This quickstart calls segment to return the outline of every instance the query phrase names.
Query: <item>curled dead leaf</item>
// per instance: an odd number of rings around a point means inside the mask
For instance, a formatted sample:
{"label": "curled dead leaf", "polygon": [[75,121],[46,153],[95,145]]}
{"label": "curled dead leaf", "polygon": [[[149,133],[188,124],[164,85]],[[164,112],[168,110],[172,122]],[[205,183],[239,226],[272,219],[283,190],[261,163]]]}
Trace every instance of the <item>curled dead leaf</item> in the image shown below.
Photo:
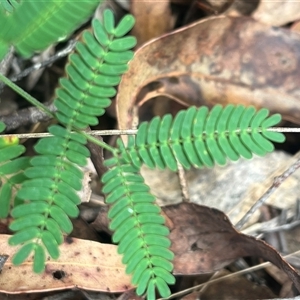
{"label": "curled dead leaf", "polygon": [[189,203],[181,203],[176,205],[165,207],[163,208],[164,212],[171,220],[173,224],[170,235],[172,243],[171,249],[175,254],[173,274],[178,275],[186,275],[207,273],[219,270],[232,262],[238,258],[250,256],[257,256],[262,258],[271,262],[286,273],[300,292],[300,276],[294,268],[287,262],[282,257],[275,249],[263,241],[240,233],[236,231],[225,214],[216,209]]}
{"label": "curled dead leaf", "polygon": [[259,5],[256,11],[254,12],[253,17],[257,20],[264,23],[274,26],[280,26],[298,20],[300,17],[300,2],[292,0],[278,1],[260,0]]}
{"label": "curled dead leaf", "polygon": [[145,0],[131,0],[131,12],[135,17],[136,23],[131,33],[137,38],[138,46],[139,46],[153,38],[161,35],[171,30],[173,25],[173,22],[171,12],[170,1],[168,0],[151,1]]}
{"label": "curled dead leaf", "polygon": [[[264,107],[269,108],[272,113],[279,112],[285,119],[298,123],[300,119],[300,88],[299,84],[300,72],[300,34],[284,29],[271,27],[246,17],[231,17],[221,16],[206,19],[183,28],[154,40],[148,43],[138,50],[129,65],[129,71],[124,75],[120,84],[117,100],[117,111],[119,127],[125,129],[131,128],[135,108],[151,98],[147,94],[154,96],[162,94],[175,100],[179,99],[187,105],[191,102],[211,106],[217,103],[226,104],[231,103],[236,104],[253,105],[258,108]],[[187,96],[177,92],[181,89],[190,91]]]}

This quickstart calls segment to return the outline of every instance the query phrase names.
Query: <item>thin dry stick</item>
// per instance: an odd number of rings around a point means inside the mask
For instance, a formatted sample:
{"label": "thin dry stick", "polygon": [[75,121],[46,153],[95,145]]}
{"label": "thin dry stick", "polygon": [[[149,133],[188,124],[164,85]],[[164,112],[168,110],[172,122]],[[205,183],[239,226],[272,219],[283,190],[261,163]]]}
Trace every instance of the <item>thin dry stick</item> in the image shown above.
{"label": "thin dry stick", "polygon": [[253,214],[256,210],[260,208],[266,201],[287,178],[293,174],[296,170],[300,168],[300,158],[298,158],[286,171],[279,176],[274,178],[273,184],[272,185],[262,196],[249,210],[243,217],[235,226],[236,230],[240,230]]}
{"label": "thin dry stick", "polygon": [[[137,134],[138,130],[136,129],[128,129],[124,130],[97,130],[89,131],[89,134],[94,136],[101,135],[99,136],[108,135],[133,135]],[[0,137],[9,137],[28,138],[35,138],[48,137],[52,136],[51,134],[47,133],[30,133],[28,134],[6,134],[0,135]],[[286,132],[300,132],[300,128],[293,128],[277,127],[273,127],[268,129],[269,131]],[[6,122],[0,118],[0,121]],[[39,110],[36,108],[32,107],[32,109],[36,109]],[[53,109],[53,112],[55,112],[55,109]],[[37,122],[36,119],[35,122]]]}
{"label": "thin dry stick", "polygon": [[206,285],[202,286],[199,290],[197,290],[199,296],[199,300],[201,298],[201,294],[202,294],[206,291],[209,286],[210,282],[215,279],[216,279],[216,278],[220,272],[220,270],[215,272],[214,272],[207,282]]}
{"label": "thin dry stick", "polygon": [[54,55],[50,57],[46,60],[42,62],[37,63],[28,68],[24,70],[20,73],[11,77],[10,78],[11,81],[15,82],[21,79],[34,71],[44,68],[49,65],[53,63],[57,60],[63,57],[68,55],[74,49],[76,45],[77,40],[70,40],[65,48],[58,52]]}
{"label": "thin dry stick", "polygon": [[188,190],[188,185],[184,168],[183,167],[177,160],[178,174],[179,182],[181,189],[182,194],[183,202],[190,202],[190,198]]}
{"label": "thin dry stick", "polygon": [[[136,129],[129,129],[127,130],[98,130],[88,131],[88,135],[89,134],[93,136],[114,135],[134,135],[138,132],[137,131]],[[53,135],[49,133],[30,133],[28,134],[0,134],[0,138],[7,137],[30,138],[35,138],[50,137]]]}
{"label": "thin dry stick", "polygon": [[[8,53],[6,55],[2,61],[0,61],[0,73],[6,75],[9,70],[13,57],[13,54],[14,50],[12,46],[11,46]],[[0,87],[2,88],[4,85],[1,81]]]}
{"label": "thin dry stick", "polygon": [[[10,131],[18,128],[25,125],[35,124],[38,122],[43,121],[47,121],[51,119],[51,117],[45,113],[45,112],[34,106],[32,106],[27,108],[19,110],[9,115],[1,116],[0,117],[0,122],[1,122],[5,123],[6,127],[5,131]],[[45,106],[52,112],[56,112],[57,110],[53,103],[44,103]],[[26,138],[28,137],[23,137]]]}

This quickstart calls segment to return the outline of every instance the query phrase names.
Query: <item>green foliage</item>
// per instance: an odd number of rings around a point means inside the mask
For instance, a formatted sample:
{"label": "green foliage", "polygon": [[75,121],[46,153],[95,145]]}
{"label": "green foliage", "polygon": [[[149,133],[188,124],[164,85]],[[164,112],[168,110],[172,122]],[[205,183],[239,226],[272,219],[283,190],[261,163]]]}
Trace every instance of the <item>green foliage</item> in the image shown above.
{"label": "green foliage", "polygon": [[[33,253],[33,270],[38,273],[44,270],[47,253],[55,260],[59,255],[59,246],[63,241],[63,235],[73,231],[70,219],[77,216],[80,199],[76,192],[81,189],[83,174],[79,167],[84,166],[90,154],[86,147],[87,137],[79,131],[98,122],[98,117],[103,115],[116,93],[115,88],[134,53],[130,50],[136,43],[135,37],[123,36],[130,31],[134,23],[134,17],[127,15],[115,26],[112,12],[107,9],[104,13],[103,24],[96,20],[92,20],[92,32],[85,31],[72,54],[66,67],[66,78],[61,78],[54,102],[58,110],[55,116],[62,125],[53,125],[48,128],[53,137],[41,139],[34,147],[38,155],[30,160],[26,157],[16,158],[24,152],[24,147],[17,144],[17,140],[0,138],[0,217],[8,216],[11,197],[17,204],[10,213],[14,219],[9,228],[16,232],[9,240],[10,245],[22,245],[13,258],[14,264],[19,265]],[[140,124],[136,137],[130,136],[126,147],[119,138],[117,149],[111,149],[114,157],[104,162],[109,169],[102,178],[103,192],[107,194],[106,201],[111,206],[107,217],[111,218],[110,229],[114,231],[113,242],[119,243],[118,253],[122,254],[127,273],[132,275],[132,283],[136,285],[138,295],[147,294],[148,299],[155,299],[156,289],[164,298],[170,295],[168,284],[175,284],[175,279],[172,274],[174,254],[170,250],[169,231],[153,196],[140,173],[142,163],[151,168],[177,170],[177,161],[187,169],[191,167],[212,167],[215,163],[225,165],[227,158],[234,161],[240,157],[251,158],[253,154],[264,155],[274,149],[271,141],[284,142],[283,134],[267,130],[281,120],[278,114],[268,117],[269,111],[264,108],[257,112],[251,107],[229,105],[224,108],[217,104],[210,112],[207,107],[197,108],[193,107],[178,113],[174,119],[170,114],[162,118],[156,117],[150,122]],[[6,52],[9,45],[13,45],[21,55],[28,56],[67,35],[92,12],[99,1],[92,0],[83,2],[58,0],[40,1],[14,1],[2,0],[0,7],[0,21],[6,29],[0,32],[0,60]],[[22,185],[13,198],[12,191],[18,184]],[[4,125],[0,122],[0,131],[4,131]],[[99,142],[103,147],[108,145]]]}
{"label": "green foliage", "polygon": [[0,9],[2,9],[2,12],[6,12],[8,15],[8,13],[12,13],[17,6],[19,5],[19,1],[13,0],[0,0]]}
{"label": "green foliage", "polygon": [[118,252],[123,255],[123,263],[126,264],[126,273],[133,273],[132,283],[137,285],[137,294],[142,295],[147,289],[148,299],[155,299],[152,296],[155,285],[163,297],[167,297],[171,293],[167,284],[175,284],[175,279],[171,273],[173,266],[171,261],[174,255],[168,248],[170,247],[170,241],[167,237],[169,233],[168,228],[164,225],[165,221],[160,213],[160,209],[155,203],[155,197],[149,193],[149,189],[139,171],[140,169],[119,159],[112,159],[106,164],[116,163],[104,175],[102,179],[104,185],[103,192],[107,194],[106,202],[112,205],[107,216],[111,219],[110,229],[114,230],[113,241],[118,244]]}
{"label": "green foliage", "polygon": [[[131,37],[121,38],[120,33],[126,33],[132,28],[134,21],[133,16],[126,16],[115,29],[113,15],[110,11],[106,11],[104,17],[105,26],[95,19],[92,24],[93,34],[88,31],[83,33],[83,41],[77,44],[75,51],[69,58],[69,62],[66,67],[67,77],[60,80],[61,87],[56,91],[57,98],[54,102],[58,109],[56,117],[65,127],[58,125],[53,125],[48,128],[53,137],[40,139],[33,149],[39,154],[30,160],[31,166],[25,170],[25,174],[28,179],[21,187],[16,196],[25,202],[14,208],[11,213],[15,220],[10,224],[10,229],[16,232],[9,240],[10,245],[23,244],[12,260],[19,265],[34,251],[34,272],[43,272],[45,264],[46,252],[55,260],[59,255],[58,245],[63,242],[63,235],[71,232],[73,227],[69,217],[77,217],[80,199],[75,192],[81,190],[83,173],[77,166],[85,166],[90,153],[86,147],[86,138],[81,134],[70,130],[74,129],[82,129],[98,123],[97,117],[103,114],[105,109],[110,103],[109,97],[114,96],[116,92],[114,86],[119,83],[121,74],[127,70],[127,63],[134,53],[128,49],[136,44],[136,40]],[[108,25],[109,32],[105,29]]]}
{"label": "green foliage", "polygon": [[7,52],[10,45],[14,46],[17,52],[24,57],[29,57],[36,51],[43,50],[52,44],[60,40],[64,39],[91,15],[100,1],[96,0],[83,1],[63,0],[32,1],[28,0],[21,0],[19,4],[16,0],[1,0],[0,11],[0,22],[1,26],[0,37],[0,60],[4,57]]}
{"label": "green foliage", "polygon": [[[15,195],[13,195],[13,189],[17,190],[16,185],[22,183],[26,178],[23,173],[23,170],[28,167],[29,163],[29,159],[26,157],[18,157],[25,152],[25,147],[18,144],[18,138],[2,137],[0,140],[0,179],[1,177],[0,186],[0,218],[5,218],[8,216],[11,200],[11,199],[15,199]],[[5,125],[0,121],[0,133],[5,129]]]}
{"label": "green foliage", "polygon": [[[120,37],[120,32],[126,34],[132,27],[134,23],[133,17],[129,15],[124,17],[116,28],[112,30],[114,19],[111,11],[107,10],[104,16],[105,27],[97,20],[93,20],[92,24],[93,28],[93,34],[87,30],[83,34],[83,41],[76,44],[76,52],[70,55],[69,60],[69,64],[65,67],[69,78],[64,78],[60,80],[61,88],[57,90],[57,97],[55,104],[59,110],[56,115],[58,119],[62,124],[67,125],[72,118],[72,126],[83,129],[90,125],[97,125],[98,121],[97,117],[104,114],[105,108],[109,106],[111,102],[109,98],[115,96],[116,92],[114,86],[118,84],[121,78],[122,73],[126,72],[127,68],[127,63],[133,56],[133,52],[128,50],[136,45],[136,38],[129,36],[124,38]],[[105,26],[108,26],[107,30]],[[115,33],[117,33],[118,39]]]}
{"label": "green foliage", "polygon": [[127,147],[124,146],[121,140],[118,140],[121,156],[136,167],[140,167],[143,163],[151,168],[158,167],[161,169],[168,168],[174,171],[177,171],[177,159],[187,170],[192,166],[200,168],[205,166],[212,167],[216,161],[220,166],[226,164],[226,158],[236,161],[240,156],[249,159],[252,157],[252,153],[262,156],[269,152],[273,151],[274,147],[270,140],[276,142],[283,142],[285,138],[282,133],[268,131],[268,128],[278,123],[282,119],[278,113],[268,118],[269,113],[267,109],[262,109],[256,113],[253,107],[245,107],[241,105],[237,106],[229,105],[224,108],[220,105],[216,105],[210,112],[207,107],[196,108],[192,107],[184,111],[180,111],[173,120],[172,115],[166,115],[162,118],[157,117],[153,118],[151,122],[145,122],[140,125],[136,137],[130,136]]}
{"label": "green foliage", "polygon": [[262,109],[257,112],[251,107],[227,105],[224,109],[221,105],[217,105],[209,112],[207,107],[198,108],[194,107],[179,112],[173,120],[172,115],[166,115],[162,118],[156,117],[150,122],[144,122],[139,127],[136,137],[130,136],[126,148],[120,138],[118,141],[119,151],[113,159],[106,162],[112,168],[101,178],[104,184],[103,192],[107,194],[106,202],[113,205],[107,214],[111,220],[110,229],[114,230],[113,241],[119,243],[118,252],[123,255],[123,263],[127,265],[126,272],[133,273],[132,282],[137,285],[137,292],[140,296],[147,290],[148,299],[154,299],[156,287],[163,297],[167,297],[170,292],[167,284],[174,284],[174,278],[171,274],[173,254],[168,249],[171,243],[167,238],[168,230],[158,208],[154,203],[154,199],[139,172],[140,168],[143,163],[150,167],[168,168],[174,171],[177,169],[177,161],[187,169],[192,166],[199,167],[212,167],[215,162],[224,166],[227,157],[232,160],[237,160],[240,156],[250,159],[252,154],[263,155],[273,150],[273,145],[269,140],[277,142],[283,142],[285,137],[281,133],[268,131],[268,128],[278,123],[282,119],[278,114],[268,117],[268,109]]}

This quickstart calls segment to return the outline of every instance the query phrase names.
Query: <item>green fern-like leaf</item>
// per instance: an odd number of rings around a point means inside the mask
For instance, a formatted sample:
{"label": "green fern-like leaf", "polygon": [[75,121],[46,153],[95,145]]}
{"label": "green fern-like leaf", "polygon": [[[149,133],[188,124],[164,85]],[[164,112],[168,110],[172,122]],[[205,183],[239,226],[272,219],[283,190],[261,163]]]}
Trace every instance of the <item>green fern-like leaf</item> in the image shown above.
{"label": "green fern-like leaf", "polygon": [[[148,299],[155,299],[156,287],[163,297],[169,296],[169,289],[167,285],[174,282],[170,273],[172,266],[170,262],[172,255],[168,249],[169,241],[166,237],[168,231],[164,228],[162,219],[158,209],[153,205],[154,198],[138,173],[140,168],[143,163],[150,167],[168,168],[175,171],[179,162],[187,169],[192,166],[199,167],[212,167],[215,162],[221,165],[225,165],[227,157],[234,161],[240,157],[251,158],[253,154],[263,155],[273,150],[273,144],[269,141],[283,142],[285,137],[281,133],[269,131],[268,128],[277,124],[282,119],[278,114],[268,117],[268,109],[262,109],[257,112],[251,107],[229,105],[224,108],[220,105],[216,105],[210,112],[206,106],[200,108],[192,107],[178,113],[174,120],[171,115],[166,115],[162,118],[156,117],[150,122],[145,122],[140,125],[136,137],[130,136],[126,147],[119,138],[118,142],[119,150],[115,155],[121,157],[122,161],[115,158],[107,162],[107,165],[115,164],[103,177],[104,186],[103,191],[108,194],[107,202],[113,204],[108,214],[111,219],[110,229],[115,230],[113,241],[119,243],[118,252],[124,255],[123,261],[127,266],[126,271],[133,274],[132,282],[137,285],[137,293],[142,295],[147,288]],[[153,246],[159,247],[159,251],[153,253],[146,252]]]}
{"label": "green fern-like leaf", "polygon": [[104,184],[103,192],[107,194],[106,202],[112,205],[107,216],[112,219],[110,224],[110,228],[115,231],[113,237],[114,243],[119,243],[118,248],[118,252],[123,255],[123,263],[126,264],[126,273],[133,274],[132,283],[137,285],[137,294],[141,295],[147,290],[148,299],[153,299],[155,287],[157,287],[161,295],[165,298],[171,294],[167,284],[175,284],[175,278],[171,273],[173,266],[171,262],[174,255],[169,249],[170,245],[170,241],[167,237],[169,233],[168,228],[164,225],[165,221],[160,212],[160,208],[154,204],[155,198],[149,191],[149,187],[144,183],[144,179],[139,172],[139,168],[115,158],[105,162],[109,167],[113,164],[112,168],[103,176],[102,180]]}
{"label": "green fern-like leaf", "polygon": [[18,53],[25,57],[29,57],[36,51],[43,50],[52,44],[69,36],[72,31],[86,20],[93,12],[99,3],[99,0],[80,1],[62,0],[33,1],[23,0],[19,3],[14,0],[10,1],[2,0],[2,6],[0,6],[0,25],[1,23],[0,39],[1,43],[0,48],[0,60],[2,59],[10,45],[13,45]]}
{"label": "green fern-like leaf", "polygon": [[11,213],[15,219],[9,227],[16,232],[9,240],[11,245],[23,244],[12,260],[16,264],[21,264],[34,251],[34,261],[33,266],[35,272],[43,272],[45,264],[46,252],[55,260],[59,254],[58,246],[63,242],[63,235],[72,232],[72,224],[69,217],[77,217],[80,200],[76,193],[82,186],[83,172],[77,167],[85,165],[90,154],[86,146],[86,137],[70,130],[97,124],[97,117],[103,114],[105,109],[111,102],[108,98],[115,94],[114,86],[119,82],[122,72],[126,71],[128,59],[132,57],[132,52],[128,51],[128,47],[135,45],[135,39],[131,38],[122,39],[119,34],[128,32],[133,27],[133,16],[126,16],[115,28],[113,14],[108,10],[104,14],[104,26],[97,21],[93,21],[93,34],[87,31],[83,35],[83,42],[78,43],[74,54],[70,55],[70,62],[65,69],[69,78],[64,78],[60,81],[61,87],[56,91],[57,97],[55,104],[58,109],[56,114],[57,118],[65,127],[58,125],[53,125],[48,128],[53,137],[41,139],[35,146],[35,150],[39,155],[31,159],[31,167],[25,170],[25,174],[28,179],[17,193],[17,197],[27,202],[15,207]]}
{"label": "green fern-like leaf", "polygon": [[[22,171],[27,168],[29,164],[29,158],[25,157],[18,157],[25,152],[25,147],[18,144],[18,138],[1,137],[0,140],[0,209],[0,218],[4,218],[8,216],[11,201],[13,197],[13,193],[12,192],[13,188],[17,189],[15,185],[22,183],[26,178]],[[0,121],[0,133],[5,129],[5,125]]]}
{"label": "green fern-like leaf", "polygon": [[127,62],[133,57],[133,52],[128,50],[136,44],[136,39],[133,37],[128,37],[120,38],[120,33],[125,34],[131,29],[134,23],[134,18],[130,15],[124,17],[116,28],[112,27],[114,19],[111,11],[106,10],[104,14],[104,26],[97,20],[93,20],[93,34],[88,31],[84,32],[83,37],[83,42],[79,42],[76,47],[76,52],[70,56],[66,69],[69,79],[64,78],[60,80],[61,88],[57,90],[57,97],[55,104],[59,109],[57,117],[61,123],[68,124],[70,119],[72,119],[72,125],[80,129],[86,128],[89,125],[97,125],[98,121],[97,117],[104,114],[105,108],[109,106],[111,102],[109,98],[115,96],[116,92],[114,86],[118,84],[122,75],[127,69]]}
{"label": "green fern-like leaf", "polygon": [[[41,139],[35,147],[36,152],[41,154],[31,159],[31,163],[32,167],[26,169],[25,174],[29,179],[22,186],[17,195],[18,199],[26,200],[26,203],[16,206],[11,213],[15,220],[10,224],[10,229],[17,232],[8,242],[12,245],[24,244],[13,259],[14,264],[19,264],[23,262],[33,250],[34,252],[34,271],[39,272],[43,271],[46,257],[45,249],[52,258],[56,259],[59,255],[58,245],[63,242],[62,234],[71,232],[73,228],[69,217],[77,217],[79,211],[77,205],[81,202],[75,191],[81,189],[81,182],[83,177],[82,172],[75,164],[84,165],[89,154],[84,145],[87,141],[79,134],[69,132],[61,126],[54,125],[49,128],[49,132],[56,135],[54,137]],[[43,247],[39,246],[41,241]]]}
{"label": "green fern-like leaf", "polygon": [[257,113],[253,107],[249,107],[228,105],[223,109],[221,105],[217,105],[209,112],[207,107],[196,108],[192,107],[184,111],[180,111],[173,120],[172,115],[165,115],[162,119],[156,116],[150,123],[145,122],[140,125],[136,137],[130,136],[126,148],[120,139],[118,142],[121,155],[128,161],[139,167],[144,163],[151,168],[158,167],[161,169],[168,168],[174,171],[177,170],[177,160],[188,170],[191,166],[200,167],[212,167],[216,161],[219,165],[225,165],[227,157],[228,159],[235,161],[240,157],[251,159],[253,153],[261,156],[274,150],[274,145],[269,141],[282,142],[286,139],[282,133],[268,131],[268,128],[278,123],[282,119],[278,113],[268,118],[269,113],[267,109],[261,109]]}

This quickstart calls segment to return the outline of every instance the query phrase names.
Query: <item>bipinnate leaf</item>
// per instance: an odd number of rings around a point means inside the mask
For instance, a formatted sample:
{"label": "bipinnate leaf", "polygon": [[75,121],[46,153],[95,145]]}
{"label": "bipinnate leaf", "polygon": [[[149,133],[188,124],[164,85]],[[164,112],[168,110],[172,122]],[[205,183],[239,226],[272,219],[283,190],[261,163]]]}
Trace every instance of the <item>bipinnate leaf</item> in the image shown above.
{"label": "bipinnate leaf", "polygon": [[[10,209],[10,205],[12,204],[13,196],[12,190],[15,188],[15,184],[22,183],[26,178],[23,173],[23,170],[29,166],[29,157],[18,157],[25,151],[25,147],[22,145],[18,145],[18,138],[8,136],[0,138],[0,208],[0,218],[4,218],[7,217]],[[5,126],[4,123],[0,122],[0,131],[4,130]]]}
{"label": "bipinnate leaf", "polygon": [[[149,193],[149,188],[144,182],[143,178],[139,172],[139,168],[127,163],[121,158],[118,160],[113,159],[106,163],[112,167],[101,177],[104,184],[103,190],[107,195],[106,202],[113,204],[108,214],[111,219],[110,229],[114,230],[113,239],[114,242],[119,242],[118,253],[123,254],[122,262],[127,265],[126,272],[133,274],[132,283],[137,285],[137,294],[140,295],[147,293],[148,297],[152,297],[155,287],[165,295],[171,294],[166,284],[175,284],[175,279],[171,273],[173,266],[171,262],[173,255],[169,248],[171,244],[167,237],[169,230],[164,226],[165,221],[163,217],[160,213],[160,209],[154,203],[155,198]],[[113,167],[111,163],[117,163]]]}
{"label": "bipinnate leaf", "polygon": [[[0,22],[4,28],[9,28],[9,30],[2,30],[0,34],[1,45],[0,50],[0,61],[4,57],[9,46],[13,46],[19,54],[25,57],[29,57],[36,51],[44,50],[52,44],[64,39],[69,35],[93,13],[99,2],[94,0],[84,2],[55,0],[41,1],[23,1],[9,0],[11,1],[3,0],[0,7]],[[1,13],[1,7],[3,7],[10,13]],[[20,27],[20,21],[22,25]]]}
{"label": "bipinnate leaf", "polygon": [[[133,37],[127,37],[115,36],[114,22],[112,13],[108,9],[104,14],[103,25],[99,20],[95,19],[92,21],[93,33],[88,31],[84,32],[82,42],[77,43],[75,53],[71,54],[66,69],[69,79],[64,78],[60,80],[61,87],[56,92],[57,98],[54,102],[58,109],[57,116],[61,123],[70,125],[68,120],[72,119],[72,126],[82,129],[90,125],[97,125],[98,121],[97,117],[104,114],[105,108],[109,106],[111,102],[108,98],[115,96],[116,92],[114,86],[118,85],[122,75],[127,69],[127,63],[133,56],[133,52],[128,50],[136,45],[136,39]],[[125,16],[121,21],[124,34],[128,32],[133,26],[131,19]],[[83,161],[79,156],[75,156],[73,160],[76,163]],[[69,153],[69,158],[71,161],[74,153]]]}
{"label": "bipinnate leaf", "polygon": [[[30,202],[19,205],[13,209],[12,214],[16,219],[10,224],[10,229],[17,232],[11,237],[10,242],[13,246],[26,242],[35,244],[34,256],[39,255],[34,260],[33,268],[35,272],[43,272],[45,265],[46,250],[52,258],[56,259],[59,255],[58,247],[63,241],[62,232],[72,232],[72,224],[67,216],[76,217],[78,214],[78,209],[76,205],[78,202],[78,196],[75,196],[73,201],[69,197],[76,195],[74,189],[80,189],[82,174],[78,168],[71,163],[53,155],[41,155],[32,159],[32,167],[26,170],[29,180],[27,180],[17,194],[19,198]],[[20,248],[16,255],[23,259],[27,257],[24,249]],[[60,182],[54,178],[65,180]],[[43,152],[43,148],[38,148],[39,151]],[[60,195],[56,191],[63,191]],[[65,168],[63,172],[61,168]],[[64,193],[68,193],[67,197]],[[31,242],[34,238],[38,238]]]}
{"label": "bipinnate leaf", "polygon": [[[197,108],[193,107],[178,113],[174,119],[169,114],[161,118],[155,117],[149,122],[145,122],[140,125],[136,137],[129,136],[127,145],[118,139],[119,155],[123,159],[112,159],[107,163],[111,168],[102,178],[104,185],[103,190],[107,195],[106,202],[113,205],[107,215],[111,218],[110,229],[114,230],[113,241],[119,243],[118,252],[124,255],[122,261],[127,266],[126,271],[133,274],[132,282],[137,285],[137,294],[147,293],[148,297],[153,294],[154,284],[163,297],[167,297],[169,292],[168,284],[172,284],[176,281],[171,273],[173,266],[170,261],[172,256],[168,249],[171,245],[170,241],[166,236],[169,230],[158,230],[164,222],[159,210],[152,204],[154,200],[150,193],[148,188],[138,176],[138,171],[143,163],[150,167],[168,168],[174,171],[177,170],[177,160],[187,169],[192,166],[199,167],[211,167],[216,163],[224,165],[228,159],[235,160],[241,157],[250,159],[254,154],[263,155],[274,150],[273,144],[268,140],[283,141],[284,137],[281,133],[269,131],[269,127],[280,121],[280,115],[268,117],[269,113],[268,109],[262,109],[257,112],[253,107],[227,105],[224,109],[221,105],[216,105],[210,112],[207,107]],[[142,232],[136,229],[136,225],[143,229],[143,240],[138,239]],[[136,170],[129,170],[129,166],[135,166]],[[151,246],[158,247],[149,252]],[[158,249],[167,249],[159,253]],[[144,249],[149,249],[146,256]],[[154,250],[157,255],[153,255]]]}
{"label": "bipinnate leaf", "polygon": [[[28,178],[17,193],[17,198],[26,201],[12,212],[16,219],[11,225],[11,230],[17,231],[10,241],[12,245],[16,245],[26,242],[36,244],[35,250],[39,257],[34,260],[34,270],[42,271],[45,267],[43,258],[46,252],[54,259],[58,258],[59,254],[58,246],[63,242],[63,233],[70,233],[73,227],[69,218],[78,216],[79,211],[77,206],[81,201],[76,192],[82,189],[83,171],[77,167],[86,165],[90,152],[86,146],[87,138],[71,129],[81,129],[98,124],[98,117],[104,114],[106,108],[112,102],[107,98],[116,95],[115,86],[119,83],[122,73],[127,70],[127,61],[133,57],[133,52],[128,50],[136,44],[135,37],[120,37],[120,30],[117,38],[114,34],[114,22],[112,13],[108,11],[104,13],[104,26],[97,20],[92,21],[93,32],[85,31],[81,42],[77,43],[75,52],[70,55],[66,68],[67,78],[60,79],[60,87],[56,92],[57,98],[54,102],[57,108],[56,117],[65,127],[58,125],[49,126],[49,131],[53,136],[40,139],[33,149],[39,154],[30,160],[31,167],[26,168],[25,174]],[[7,146],[0,150],[0,159],[7,160],[17,155],[22,150],[21,146],[16,145],[7,150]],[[121,23],[124,34],[131,30],[133,17],[125,17]],[[63,21],[63,16],[69,13],[63,4],[62,11],[58,13]],[[46,10],[50,8],[53,3],[53,1],[42,3]],[[26,253],[21,248],[17,254],[24,259]],[[78,5],[70,1],[69,5],[77,11]],[[84,5],[88,8],[94,6],[96,1]],[[26,50],[21,42],[20,48],[25,55]],[[39,42],[46,43],[46,38]],[[38,238],[34,241],[29,241],[34,238]],[[45,253],[43,255],[40,245]],[[50,35],[55,35],[54,30]],[[28,42],[33,39],[33,35]]]}
{"label": "bipinnate leaf", "polygon": [[[233,160],[243,157],[248,159],[252,158],[253,154],[263,155],[274,150],[274,146],[268,139],[269,136],[271,141],[282,142],[286,139],[282,133],[272,131],[268,131],[270,125],[274,125],[281,120],[279,115],[268,117],[269,113],[267,109],[262,109],[255,113],[254,107],[245,107],[241,105],[236,106],[230,105],[224,107],[217,105],[209,112],[207,107],[196,108],[192,107],[184,111],[180,111],[173,120],[170,115],[166,115],[162,118],[156,117],[149,122],[145,122],[140,125],[136,138],[129,136],[126,148],[120,139],[117,141],[122,157],[139,168],[143,163],[152,168],[156,166],[161,169],[168,168],[176,172],[178,160],[187,170],[192,166],[200,168],[203,167],[211,167],[216,163],[223,166],[227,161],[227,157]],[[112,197],[116,191],[109,196]]]}

